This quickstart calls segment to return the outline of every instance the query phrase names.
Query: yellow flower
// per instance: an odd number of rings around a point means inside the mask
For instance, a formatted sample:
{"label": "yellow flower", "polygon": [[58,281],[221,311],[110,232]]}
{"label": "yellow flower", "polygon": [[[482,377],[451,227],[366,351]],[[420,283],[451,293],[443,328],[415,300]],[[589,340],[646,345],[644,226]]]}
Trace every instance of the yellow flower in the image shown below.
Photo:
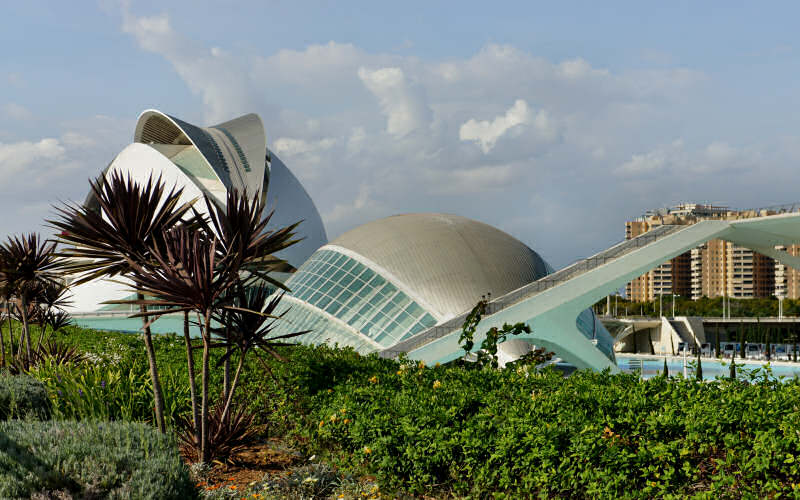
{"label": "yellow flower", "polygon": [[333,389],[328,389],[327,392],[329,393],[333,393]]}
{"label": "yellow flower", "polygon": [[325,422],[323,421],[325,420],[321,421],[320,420],[319,427],[320,428],[322,428],[323,427]]}
{"label": "yellow flower", "polygon": [[439,380],[435,380],[433,383],[433,389],[439,389],[442,385],[442,384]]}
{"label": "yellow flower", "polygon": [[363,450],[364,453],[367,454],[371,454],[372,452],[371,448],[365,446]]}
{"label": "yellow flower", "polygon": [[369,382],[373,384],[377,384],[379,380],[377,376],[372,376],[369,380]]}
{"label": "yellow flower", "polygon": [[436,368],[440,367],[442,365],[438,362],[436,362],[435,365]]}
{"label": "yellow flower", "polygon": [[338,417],[335,413],[330,416],[330,421],[335,423],[337,421]]}
{"label": "yellow flower", "polygon": [[420,361],[418,367],[421,370],[425,368],[426,366],[424,361]]}
{"label": "yellow flower", "polygon": [[341,410],[340,408],[340,412],[343,414],[345,414],[347,410],[346,408],[342,408]]}
{"label": "yellow flower", "polygon": [[399,370],[395,373],[399,376],[403,374],[403,371],[401,370]]}
{"label": "yellow flower", "polygon": [[342,423],[346,425],[350,423],[350,419],[349,418],[345,418]]}

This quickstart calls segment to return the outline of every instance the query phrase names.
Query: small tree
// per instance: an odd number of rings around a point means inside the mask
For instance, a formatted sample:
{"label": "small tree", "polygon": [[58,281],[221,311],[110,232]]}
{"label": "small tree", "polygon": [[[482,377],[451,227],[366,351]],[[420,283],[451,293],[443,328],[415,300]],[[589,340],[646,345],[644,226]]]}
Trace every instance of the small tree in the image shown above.
{"label": "small tree", "polygon": [[666,356],[664,359],[663,371],[663,375],[666,379],[667,378],[669,377],[669,373],[667,361],[667,360]]}
{"label": "small tree", "polygon": [[[232,318],[244,308],[235,305],[236,294],[230,292],[251,284],[257,279],[275,282],[268,274],[274,270],[286,268],[287,264],[272,254],[294,243],[294,225],[274,231],[267,231],[261,213],[260,197],[256,194],[253,201],[233,190],[225,208],[206,199],[211,225],[199,220],[197,227],[179,226],[160,235],[157,246],[151,249],[151,259],[143,263],[131,262],[131,278],[138,290],[153,298],[115,301],[109,303],[130,303],[142,306],[158,306],[158,311],[142,312],[138,316],[156,316],[178,312],[194,312],[198,314],[203,346],[199,420],[200,460],[206,463],[209,459],[209,355],[211,347],[230,346],[248,349],[259,344],[236,342],[233,335],[243,335],[234,328],[222,328],[223,344],[214,343],[211,318]],[[243,227],[236,229],[231,215],[238,206],[241,210]],[[233,393],[233,385],[222,411],[222,417],[227,415]],[[250,313],[276,318],[261,311],[244,310]],[[231,358],[231,351],[223,357],[223,363]]]}
{"label": "small tree", "polygon": [[746,357],[746,338],[744,326],[742,321],[740,320],[739,336],[740,338],[740,357],[745,360]]}
{"label": "small tree", "polygon": [[698,381],[702,381],[703,379],[702,365],[701,358],[701,351],[698,347],[697,352],[697,365],[695,375],[696,373],[696,378]]}
{"label": "small tree", "polygon": [[44,284],[49,283],[55,280],[60,263],[55,253],[56,243],[42,239],[36,232],[20,237],[9,237],[6,243],[0,246],[0,262],[5,267],[1,270],[8,283],[14,288],[14,294],[19,302],[19,308],[22,322],[21,345],[24,339],[26,368],[32,358],[32,353],[29,324],[32,302],[38,292]]}
{"label": "small tree", "polygon": [[[528,325],[520,322],[513,325],[505,323],[500,329],[493,327],[487,331],[486,336],[476,354],[476,366],[481,367],[490,366],[495,369],[499,367],[497,352],[499,344],[507,340],[509,336],[532,332]],[[474,335],[477,327],[487,307],[488,301],[483,297],[467,317],[462,327],[462,332],[459,338],[459,342],[464,350],[466,359],[474,348]],[[549,353],[548,359],[552,358],[552,353]]]}
{"label": "small tree", "polygon": [[736,380],[736,371],[735,356],[731,356],[731,362],[729,370],[729,376],[731,380]]}
{"label": "small tree", "polygon": [[[68,261],[64,271],[77,275],[74,285],[84,284],[101,277],[111,278],[130,275],[134,264],[140,266],[152,260],[151,251],[158,243],[156,239],[182,222],[195,200],[181,203],[183,190],[175,187],[169,192],[161,178],[149,177],[146,183],[140,184],[131,177],[115,171],[110,175],[101,177],[94,181],[90,181],[90,187],[97,206],[69,204],[56,208],[57,218],[48,222],[60,232],[59,238],[68,245],[60,254]],[[142,314],[142,334],[148,361],[153,389],[156,425],[162,432],[166,431],[163,396],[148,315]],[[147,313],[147,306],[141,291],[136,290],[141,312]]]}
{"label": "small tree", "polygon": [[772,328],[768,327],[766,330],[765,337],[766,337],[765,348],[766,353],[765,354],[767,361],[771,361],[771,346]]}

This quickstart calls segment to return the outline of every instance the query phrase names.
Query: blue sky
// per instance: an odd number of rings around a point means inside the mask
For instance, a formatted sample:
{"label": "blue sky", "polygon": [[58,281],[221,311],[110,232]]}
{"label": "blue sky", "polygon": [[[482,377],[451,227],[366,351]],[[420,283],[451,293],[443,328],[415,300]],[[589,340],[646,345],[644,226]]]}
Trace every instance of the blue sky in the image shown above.
{"label": "blue sky", "polygon": [[39,229],[55,200],[83,198],[88,178],[97,174],[131,139],[134,121],[141,110],[154,107],[199,124],[211,124],[251,110],[260,114],[266,125],[270,146],[293,169],[316,201],[331,237],[377,216],[416,211],[444,211],[472,217],[502,228],[530,245],[557,267],[594,252],[621,238],[624,219],[650,208],[686,201],[706,201],[743,207],[797,201],[800,117],[796,83],[800,74],[796,3],[710,2],[211,2],[15,2],[5,6],[0,23],[0,42],[6,49],[0,59],[0,208],[6,215],[0,234]]}

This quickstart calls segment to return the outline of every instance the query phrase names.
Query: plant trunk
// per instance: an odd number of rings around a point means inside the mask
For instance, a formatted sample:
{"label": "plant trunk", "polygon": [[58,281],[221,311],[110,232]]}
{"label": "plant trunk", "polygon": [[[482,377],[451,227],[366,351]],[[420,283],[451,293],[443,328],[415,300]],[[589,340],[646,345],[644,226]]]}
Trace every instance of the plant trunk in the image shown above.
{"label": "plant trunk", "polygon": [[243,365],[245,356],[241,351],[238,363],[230,390],[226,400],[222,415],[220,421],[225,422],[229,412],[230,407],[233,397],[233,393],[235,389],[238,382],[239,378]]}
{"label": "plant trunk", "polygon": [[208,439],[209,408],[208,386],[209,380],[209,349],[210,345],[209,327],[210,311],[206,311],[202,328],[203,350],[202,368],[201,409],[201,437],[200,444],[201,448],[200,459],[202,463],[208,463],[209,459]]}
{"label": "plant trunk", "polygon": [[[2,327],[0,325],[0,366],[6,366],[6,353],[4,340],[4,336],[2,331]],[[9,342],[11,341],[10,336],[11,336],[10,329],[10,324],[9,327]],[[8,306],[7,302],[5,306]]]}
{"label": "plant trunk", "polygon": [[188,370],[190,387],[193,423],[196,441],[199,445],[200,439],[200,435],[199,431],[200,427],[199,422],[199,409],[196,390],[196,383],[195,368],[189,328],[189,311],[184,311],[184,337],[186,346]]}
{"label": "plant trunk", "polygon": [[[9,349],[12,358],[15,355],[15,342],[13,334],[12,323],[11,311],[9,302],[7,300],[7,318],[9,330]],[[18,349],[16,349],[16,352],[18,352]]]}
{"label": "plant trunk", "polygon": [[696,380],[701,381],[703,380],[702,364],[699,346],[698,345],[697,364],[696,371],[695,376],[696,374]]}
{"label": "plant trunk", "polygon": [[47,331],[47,323],[43,322],[41,329],[40,335],[39,339],[37,343],[36,352],[40,352],[44,337]]}
{"label": "plant trunk", "polygon": [[[24,295],[20,298],[21,302],[21,314],[23,322],[22,328],[23,327],[21,336],[24,336],[25,340],[26,356],[26,361],[25,363],[26,369],[31,367],[30,366],[32,355],[31,349],[29,332],[28,325],[28,320],[27,301]],[[20,339],[20,343],[23,341]]]}
{"label": "plant trunk", "polygon": [[229,341],[229,328],[227,325],[225,328],[225,339],[228,344],[226,347],[226,352],[227,356],[224,362],[223,375],[223,400],[227,400],[231,390],[230,371],[230,357],[231,349]]}
{"label": "plant trunk", "polygon": [[765,352],[766,350],[765,356],[767,361],[771,361],[771,346],[772,328],[768,328],[766,329],[765,338]]}
{"label": "plant trunk", "polygon": [[[150,370],[151,380],[153,388],[155,416],[157,428],[164,434],[166,430],[164,416],[164,405],[163,394],[160,382],[152,339],[151,329],[150,329],[148,316],[143,316],[143,336]],[[144,313],[148,310],[144,304],[140,304],[140,311]],[[138,300],[144,300],[143,294],[137,293]]]}

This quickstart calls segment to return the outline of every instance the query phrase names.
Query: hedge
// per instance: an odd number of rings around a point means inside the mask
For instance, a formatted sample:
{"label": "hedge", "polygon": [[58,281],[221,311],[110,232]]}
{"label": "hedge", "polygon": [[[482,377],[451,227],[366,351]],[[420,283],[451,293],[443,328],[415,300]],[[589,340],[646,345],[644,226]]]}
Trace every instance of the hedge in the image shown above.
{"label": "hedge", "polygon": [[800,381],[774,381],[765,376],[754,376],[750,383],[722,379],[711,383],[658,377],[644,382],[631,375],[579,372],[567,378],[549,369],[541,373],[406,366],[393,373],[377,373],[368,378],[350,380],[318,396],[306,437],[309,446],[346,470],[373,473],[383,485],[420,494],[434,495],[452,492],[458,496],[507,498],[554,497],[583,498],[647,498],[668,496],[735,497],[742,495],[755,497],[800,496]]}
{"label": "hedge", "polygon": [[12,418],[25,418],[48,419],[51,414],[51,404],[44,384],[36,379],[29,376],[22,375],[14,376],[0,372],[0,421]]}
{"label": "hedge", "polygon": [[0,498],[42,498],[177,499],[198,497],[187,470],[179,455],[173,439],[144,424],[115,422],[96,423],[61,421],[31,421],[11,420],[0,423]]}

